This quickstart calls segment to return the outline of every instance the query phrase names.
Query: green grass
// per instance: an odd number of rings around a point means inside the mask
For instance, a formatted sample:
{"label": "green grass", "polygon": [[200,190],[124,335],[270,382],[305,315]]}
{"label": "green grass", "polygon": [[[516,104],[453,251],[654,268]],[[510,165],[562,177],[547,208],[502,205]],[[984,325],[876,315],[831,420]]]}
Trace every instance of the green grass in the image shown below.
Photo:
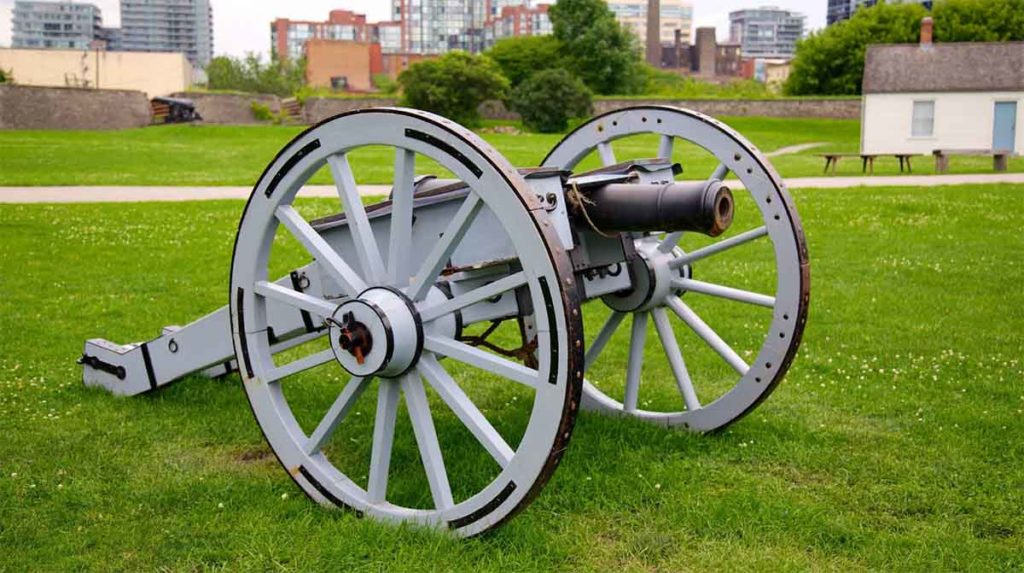
{"label": "green grass", "polygon": [[[165,126],[119,131],[0,131],[0,186],[91,185],[178,185],[185,186],[230,185],[251,186],[274,155],[303,128],[280,126]],[[821,176],[825,160],[815,155],[825,151],[856,152],[859,147],[859,121],[846,120],[783,119],[740,117],[723,119],[765,152],[800,143],[822,142],[827,145],[771,160],[783,177]],[[517,167],[537,166],[562,136],[526,133],[522,134],[487,134],[483,136]],[[392,153],[380,148],[359,152],[366,160],[355,172],[360,184],[390,183],[393,160]],[[717,163],[705,153],[695,153],[694,147],[678,145],[675,159],[687,169],[697,173],[710,173]],[[951,162],[951,173],[992,172],[991,157],[954,157]],[[640,156],[653,155],[657,149],[654,137],[637,137],[615,143],[621,155],[634,151]],[[875,174],[898,174],[898,164],[894,158],[878,159]],[[860,175],[859,161],[847,159],[840,163],[839,175]],[[914,162],[915,173],[931,173],[934,165],[930,157],[921,157]],[[1010,171],[1024,171],[1024,158],[1011,158]],[[314,178],[313,183],[330,183],[325,171]]]}
{"label": "green grass", "polygon": [[[122,399],[82,387],[76,359],[86,338],[99,336],[122,342],[151,338],[162,325],[185,322],[225,303],[230,252],[241,202],[94,205],[0,205],[0,557],[0,570],[347,570],[842,570],[1019,570],[1024,567],[1024,336],[1024,246],[1019,213],[1024,212],[1024,185],[797,191],[796,198],[806,229],[812,261],[812,307],[803,347],[788,378],[765,404],[723,434],[700,436],[582,413],[569,450],[553,480],[533,505],[503,528],[481,538],[463,541],[410,527],[393,527],[316,507],[299,493],[265,446],[235,377],[220,381],[192,378],[151,396]],[[473,395],[499,424],[513,424],[515,390],[494,383]],[[418,470],[407,440],[393,476],[404,498],[413,499]],[[317,407],[338,388],[331,376],[297,383],[300,404]],[[612,346],[608,360],[588,374],[598,380],[620,380],[624,348]],[[722,316],[711,322],[729,341],[744,337],[743,319]],[[366,440],[373,403],[360,403],[350,438]],[[667,379],[667,364],[647,358],[644,389]],[[471,437],[443,440],[444,451],[476,456]],[[592,335],[600,324],[597,309],[586,307],[586,331]],[[746,275],[740,260],[736,269],[697,269],[697,273]],[[439,433],[456,427],[438,404]],[[304,211],[329,209],[330,201],[305,202]]]}

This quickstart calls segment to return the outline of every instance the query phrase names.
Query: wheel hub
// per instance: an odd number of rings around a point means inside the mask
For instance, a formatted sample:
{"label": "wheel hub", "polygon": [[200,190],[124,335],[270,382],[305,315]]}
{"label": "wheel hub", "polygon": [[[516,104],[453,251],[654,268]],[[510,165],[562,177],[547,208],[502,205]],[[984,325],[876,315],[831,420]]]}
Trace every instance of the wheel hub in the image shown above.
{"label": "wheel hub", "polygon": [[411,367],[418,358],[423,346],[423,329],[417,312],[409,299],[399,291],[385,287],[371,287],[355,298],[342,303],[328,320],[330,331],[329,336],[336,359],[343,368],[353,375],[365,377],[373,375],[389,377],[400,375]]}
{"label": "wheel hub", "polygon": [[688,265],[673,270],[668,264],[671,260],[683,254],[678,247],[667,253],[661,252],[658,248],[660,241],[655,237],[645,237],[634,241],[636,251],[638,256],[630,265],[629,270],[633,279],[633,286],[630,290],[607,295],[601,298],[610,308],[622,312],[631,312],[644,311],[663,304],[666,297],[672,294],[678,294],[678,290],[671,285],[671,280],[690,277],[690,269]]}

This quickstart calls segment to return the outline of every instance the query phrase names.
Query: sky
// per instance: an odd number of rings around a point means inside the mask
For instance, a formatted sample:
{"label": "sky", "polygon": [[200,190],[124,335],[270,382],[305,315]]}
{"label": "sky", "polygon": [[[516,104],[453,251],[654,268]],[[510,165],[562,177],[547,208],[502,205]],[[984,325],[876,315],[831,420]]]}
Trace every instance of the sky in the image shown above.
{"label": "sky", "polygon": [[[312,20],[325,20],[330,9],[345,9],[366,14],[370,22],[390,19],[390,0],[306,0],[287,2],[276,0],[212,0],[213,8],[215,55],[227,54],[238,56],[250,51],[269,55],[269,23],[277,17]],[[827,0],[692,0],[694,7],[694,27],[713,26],[717,28],[719,38],[724,40],[728,33],[728,15],[730,11],[764,5],[770,5],[805,13],[809,30],[824,27]],[[102,9],[105,27],[120,25],[119,0],[75,0],[84,3],[94,3]],[[15,0],[0,0],[0,46],[9,46],[11,37],[11,11]]]}

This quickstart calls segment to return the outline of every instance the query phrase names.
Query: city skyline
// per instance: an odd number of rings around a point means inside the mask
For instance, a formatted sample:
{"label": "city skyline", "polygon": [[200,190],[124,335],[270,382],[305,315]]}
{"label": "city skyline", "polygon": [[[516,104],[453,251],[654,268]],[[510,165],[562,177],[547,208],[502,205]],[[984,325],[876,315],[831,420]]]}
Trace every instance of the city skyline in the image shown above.
{"label": "city skyline", "polygon": [[[211,0],[214,14],[215,55],[241,56],[250,50],[268,56],[270,52],[270,39],[267,31],[270,22],[279,17],[301,20],[319,20],[332,9],[343,9],[365,14],[370,22],[391,20],[391,0],[306,0],[300,3],[282,4],[278,2],[243,0]],[[731,0],[693,0],[694,8],[693,27],[714,26],[721,41],[727,39],[729,32],[729,11],[768,5],[800,12],[806,15],[808,31],[824,27],[827,0]],[[91,3],[100,7],[104,17],[103,26],[120,26],[120,0],[74,0],[78,3]],[[15,0],[0,0],[0,46],[11,46],[11,12]]]}

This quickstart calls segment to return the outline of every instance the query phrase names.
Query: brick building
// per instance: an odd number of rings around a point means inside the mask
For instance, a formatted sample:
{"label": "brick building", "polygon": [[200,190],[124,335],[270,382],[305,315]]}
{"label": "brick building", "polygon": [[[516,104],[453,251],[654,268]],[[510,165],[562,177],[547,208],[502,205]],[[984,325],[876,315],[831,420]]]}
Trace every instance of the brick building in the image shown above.
{"label": "brick building", "polygon": [[498,14],[489,20],[485,32],[485,43],[488,48],[499,40],[511,37],[547,35],[552,34],[552,27],[548,12],[550,5],[546,4],[539,4],[532,7],[526,4],[503,6]]}
{"label": "brick building", "polygon": [[355,42],[369,42],[373,40],[371,27],[367,24],[365,15],[345,10],[331,10],[327,21],[308,21],[279,18],[271,22],[271,49],[273,54],[283,59],[297,60],[303,56],[305,43],[309,40],[345,40]]}

